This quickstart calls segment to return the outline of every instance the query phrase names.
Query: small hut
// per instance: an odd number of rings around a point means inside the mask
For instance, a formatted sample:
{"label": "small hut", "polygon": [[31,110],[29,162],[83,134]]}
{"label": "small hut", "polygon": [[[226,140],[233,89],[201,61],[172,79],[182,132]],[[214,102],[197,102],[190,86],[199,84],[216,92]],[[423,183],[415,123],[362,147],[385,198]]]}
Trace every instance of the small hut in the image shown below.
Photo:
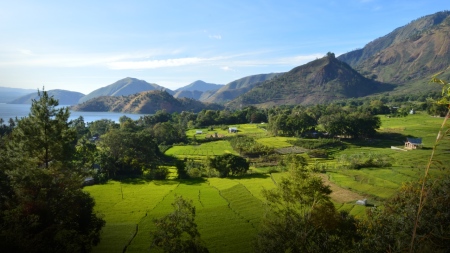
{"label": "small hut", "polygon": [[403,148],[412,150],[415,149],[422,148],[423,144],[422,143],[422,138],[407,138],[407,141],[405,143],[405,147]]}
{"label": "small hut", "polygon": [[229,128],[228,132],[231,133],[237,133],[238,131],[237,127],[229,127]]}
{"label": "small hut", "polygon": [[362,199],[364,200],[357,200],[356,203],[357,205],[361,205],[366,206],[367,204],[367,199]]}

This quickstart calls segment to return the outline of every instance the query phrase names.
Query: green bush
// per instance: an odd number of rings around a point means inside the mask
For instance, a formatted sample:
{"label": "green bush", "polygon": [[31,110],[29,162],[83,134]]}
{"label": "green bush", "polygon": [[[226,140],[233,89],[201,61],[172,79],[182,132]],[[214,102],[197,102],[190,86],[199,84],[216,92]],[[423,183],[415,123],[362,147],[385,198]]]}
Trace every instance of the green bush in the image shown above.
{"label": "green bush", "polygon": [[266,156],[271,154],[275,151],[273,149],[257,142],[252,138],[247,136],[235,136],[229,139],[231,145],[235,151],[244,156],[251,157]]}
{"label": "green bush", "polygon": [[323,149],[313,149],[315,150],[311,150],[306,153],[312,158],[328,158],[328,154],[327,150]]}
{"label": "green bush", "polygon": [[169,170],[167,168],[163,167],[156,167],[158,168],[151,169],[146,176],[148,179],[159,180],[163,180],[167,179],[169,174]]}
{"label": "green bush", "polygon": [[321,149],[328,148],[338,148],[343,149],[345,148],[345,144],[339,140],[335,139],[298,139],[296,140],[292,140],[288,141],[290,144],[308,149],[316,149],[323,148]]}
{"label": "green bush", "polygon": [[372,167],[377,167],[382,168],[392,166],[391,161],[392,159],[388,156],[384,154],[370,153],[357,153],[349,155],[344,154],[338,157],[338,162],[341,167],[345,167],[351,169],[358,169]]}

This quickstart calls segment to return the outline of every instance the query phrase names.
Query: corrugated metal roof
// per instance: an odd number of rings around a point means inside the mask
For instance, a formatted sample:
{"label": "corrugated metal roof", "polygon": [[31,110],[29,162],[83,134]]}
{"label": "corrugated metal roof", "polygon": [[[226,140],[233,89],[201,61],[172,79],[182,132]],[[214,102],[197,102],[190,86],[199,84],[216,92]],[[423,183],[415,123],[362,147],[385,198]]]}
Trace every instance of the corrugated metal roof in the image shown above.
{"label": "corrugated metal roof", "polygon": [[416,145],[421,145],[422,143],[422,138],[407,138],[407,142],[409,142]]}

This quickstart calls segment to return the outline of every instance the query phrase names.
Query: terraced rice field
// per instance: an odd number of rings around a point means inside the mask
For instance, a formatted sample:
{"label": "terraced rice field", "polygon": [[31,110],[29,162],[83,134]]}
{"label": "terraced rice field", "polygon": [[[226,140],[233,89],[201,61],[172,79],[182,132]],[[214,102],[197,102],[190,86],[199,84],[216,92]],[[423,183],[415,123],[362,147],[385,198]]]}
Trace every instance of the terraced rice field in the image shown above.
{"label": "terraced rice field", "polygon": [[176,157],[181,159],[186,158],[197,159],[201,159],[205,158],[209,156],[224,155],[222,154],[228,153],[237,154],[232,148],[229,142],[224,140],[220,140],[218,141],[210,142],[197,145],[174,146],[167,150],[165,154],[168,155],[172,155]]}
{"label": "terraced rice field", "polygon": [[[94,248],[94,252],[122,252],[126,246],[126,252],[144,252],[150,250],[151,233],[155,228],[152,219],[164,216],[172,211],[171,205],[176,194],[193,200],[197,213],[196,220],[201,237],[211,252],[252,252],[252,242],[264,211],[262,189],[271,189],[286,173],[265,173],[271,170],[267,168],[253,168],[252,171],[258,172],[247,177],[222,179],[215,178],[181,181],[172,179],[161,181],[130,180],[123,182],[111,181],[104,185],[89,186],[85,188],[96,200],[96,210],[103,215],[107,223],[102,232],[102,242]],[[346,143],[347,149],[334,151],[329,159],[310,159],[310,162],[317,162],[327,165],[326,173],[319,174],[334,191],[331,196],[337,210],[346,210],[357,217],[364,218],[366,207],[354,204],[356,200],[366,198],[370,204],[381,205],[384,200],[394,195],[401,185],[405,182],[418,179],[422,174],[427,162],[442,119],[419,114],[401,118],[393,118],[381,117],[382,125],[380,133],[404,138],[408,136],[423,138],[424,149],[404,152],[391,149],[390,145],[403,146],[403,140],[384,138]],[[174,146],[165,153],[180,158],[204,159],[209,156],[221,155],[227,153],[237,154],[226,139],[193,146]],[[385,168],[366,168],[355,170],[340,168],[336,158],[343,154],[370,153],[370,152],[392,157],[392,165]],[[288,141],[296,138],[288,137],[269,137],[266,132],[255,124],[239,125],[239,134],[246,134],[255,137],[259,143],[275,148],[292,147]],[[438,149],[436,156],[446,169],[434,166],[430,174],[436,178],[443,173],[448,173],[450,161],[450,141],[445,141]],[[188,130],[188,137],[193,138],[196,130]],[[217,130],[219,134],[229,134],[224,130]],[[196,134],[196,138],[204,137]],[[205,129],[205,135],[210,133]]]}
{"label": "terraced rice field", "polygon": [[252,241],[264,211],[260,190],[264,187],[270,188],[275,186],[269,177],[263,178],[238,180],[213,178],[208,180],[188,181],[158,181],[124,184],[114,181],[110,182],[106,185],[90,186],[85,188],[97,201],[96,210],[104,215],[107,224],[102,233],[102,239],[101,244],[94,248],[94,252],[122,252],[125,246],[127,252],[141,252],[148,251],[151,245],[151,231],[155,229],[152,219],[161,217],[172,211],[171,203],[173,202],[175,195],[180,195],[193,201],[196,208],[196,221],[202,238],[211,252],[247,252],[251,250]]}

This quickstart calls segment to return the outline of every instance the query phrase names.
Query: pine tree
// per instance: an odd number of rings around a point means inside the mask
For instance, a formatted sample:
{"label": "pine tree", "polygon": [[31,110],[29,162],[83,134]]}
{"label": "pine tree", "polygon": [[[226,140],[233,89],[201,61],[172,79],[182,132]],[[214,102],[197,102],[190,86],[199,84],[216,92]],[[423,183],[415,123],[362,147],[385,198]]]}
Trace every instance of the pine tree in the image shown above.
{"label": "pine tree", "polygon": [[80,168],[76,168],[73,161],[75,152],[76,132],[68,126],[69,108],[57,108],[58,102],[45,91],[38,91],[40,99],[32,101],[31,111],[28,117],[20,119],[5,144],[5,148],[0,153],[0,188],[6,190],[0,198],[0,247],[3,252],[88,252],[92,246],[99,242],[99,232],[105,222],[93,212],[94,200],[81,189],[83,177]]}

